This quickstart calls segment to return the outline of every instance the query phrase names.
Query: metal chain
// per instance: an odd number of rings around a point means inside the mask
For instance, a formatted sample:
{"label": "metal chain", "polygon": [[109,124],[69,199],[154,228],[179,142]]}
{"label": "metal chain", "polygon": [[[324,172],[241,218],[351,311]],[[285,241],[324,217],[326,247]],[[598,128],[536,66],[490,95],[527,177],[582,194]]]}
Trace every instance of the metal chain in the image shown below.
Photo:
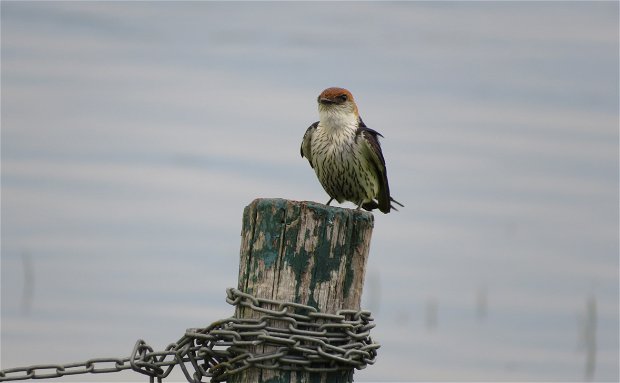
{"label": "metal chain", "polygon": [[370,339],[370,331],[375,325],[369,311],[340,310],[333,314],[321,313],[315,307],[294,303],[258,298],[229,287],[226,300],[230,304],[236,306],[236,316],[217,321],[207,327],[188,329],[183,337],[162,351],[155,351],[142,340],[137,340],[130,358],[99,358],[80,363],[38,365],[0,370],[0,381],[35,379],[47,379],[79,374],[117,372],[130,369],[149,376],[151,382],[160,381],[167,377],[175,366],[179,365],[187,381],[192,383],[205,382],[203,378],[210,378],[211,382],[225,381],[228,377],[249,368],[272,369],[287,371],[328,372],[343,370],[362,369],[374,363],[379,345]]}

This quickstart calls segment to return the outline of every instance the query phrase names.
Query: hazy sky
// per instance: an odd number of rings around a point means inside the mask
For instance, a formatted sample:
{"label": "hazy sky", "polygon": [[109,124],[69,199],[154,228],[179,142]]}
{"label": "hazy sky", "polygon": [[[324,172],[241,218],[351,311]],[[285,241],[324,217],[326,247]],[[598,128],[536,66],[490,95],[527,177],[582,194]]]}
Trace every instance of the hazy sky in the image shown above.
{"label": "hazy sky", "polygon": [[[2,295],[1,368],[33,364],[74,362],[102,356],[127,357],[140,337],[158,350],[177,340],[188,327],[201,327],[233,313],[224,300],[226,287],[236,286],[242,210],[257,196],[326,202],[328,198],[298,148],[306,128],[317,119],[316,96],[327,86],[347,87],[354,94],[366,125],[382,133],[392,195],[407,207],[388,215],[376,213],[364,302],[375,315],[374,337],[382,344],[376,364],[356,373],[356,381],[618,381],[618,368],[618,26],[618,2],[380,2],[304,3],[281,2],[1,2]],[[141,375],[131,373],[86,377],[90,380],[144,381]]]}

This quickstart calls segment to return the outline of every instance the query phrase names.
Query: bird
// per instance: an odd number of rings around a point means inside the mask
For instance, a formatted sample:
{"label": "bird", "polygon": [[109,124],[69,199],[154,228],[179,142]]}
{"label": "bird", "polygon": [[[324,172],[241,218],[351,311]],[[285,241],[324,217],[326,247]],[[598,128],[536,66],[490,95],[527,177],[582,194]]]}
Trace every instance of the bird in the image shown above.
{"label": "bird", "polygon": [[325,205],[329,205],[335,199],[339,204],[349,200],[357,206],[356,210],[364,209],[370,211],[377,209],[386,214],[393,210],[397,210],[392,203],[405,207],[401,203],[393,199],[390,194],[385,161],[379,141],[380,133],[366,126],[361,117],[353,96],[349,90],[337,87],[331,87],[322,91],[317,100],[318,104],[319,120],[308,127],[303,137],[300,150],[301,156],[306,158],[314,170],[319,181],[330,198]]}

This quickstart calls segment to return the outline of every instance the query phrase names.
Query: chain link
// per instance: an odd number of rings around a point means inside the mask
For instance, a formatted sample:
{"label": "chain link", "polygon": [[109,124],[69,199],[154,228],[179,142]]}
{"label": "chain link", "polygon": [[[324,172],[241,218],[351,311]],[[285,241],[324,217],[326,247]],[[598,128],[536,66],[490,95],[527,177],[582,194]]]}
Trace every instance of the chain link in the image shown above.
{"label": "chain link", "polygon": [[221,382],[231,376],[249,368],[274,369],[285,371],[328,372],[343,370],[362,369],[374,363],[379,345],[370,339],[370,331],[375,325],[369,311],[340,310],[333,314],[321,313],[314,307],[296,303],[259,298],[229,287],[226,300],[230,304],[236,306],[236,316],[217,321],[206,327],[188,329],[183,337],[162,351],[155,351],[141,339],[137,341],[129,358],[103,358],[91,359],[81,363],[37,365],[0,370],[0,382],[33,379],[47,379],[79,374],[117,372],[130,369],[148,376],[151,382],[160,381],[167,377],[175,366],[179,366],[188,382],[195,383],[204,382],[207,377],[212,382]]}

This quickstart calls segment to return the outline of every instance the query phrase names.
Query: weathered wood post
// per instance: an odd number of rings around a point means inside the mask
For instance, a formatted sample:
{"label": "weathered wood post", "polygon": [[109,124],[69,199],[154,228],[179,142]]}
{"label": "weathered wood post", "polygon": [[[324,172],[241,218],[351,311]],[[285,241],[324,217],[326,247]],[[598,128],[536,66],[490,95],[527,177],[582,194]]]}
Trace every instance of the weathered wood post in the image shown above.
{"label": "weathered wood post", "polygon": [[[238,289],[257,297],[299,303],[312,306],[325,313],[334,313],[340,309],[352,309],[359,310],[374,219],[371,213],[328,206],[311,202],[300,202],[281,199],[257,199],[244,209]],[[325,373],[285,371],[250,368],[230,377],[230,382],[318,382],[339,383],[352,381],[353,370]],[[234,315],[238,317],[249,317],[241,307]]]}

